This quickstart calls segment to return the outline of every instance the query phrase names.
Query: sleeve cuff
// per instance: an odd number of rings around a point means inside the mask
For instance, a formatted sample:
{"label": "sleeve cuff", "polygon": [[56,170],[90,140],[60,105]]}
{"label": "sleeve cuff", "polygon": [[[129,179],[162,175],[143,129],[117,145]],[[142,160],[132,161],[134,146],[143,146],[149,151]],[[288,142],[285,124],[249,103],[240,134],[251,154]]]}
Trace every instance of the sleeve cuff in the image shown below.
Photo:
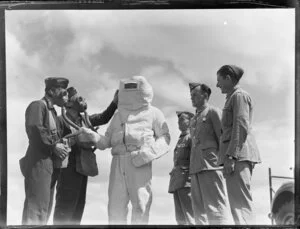
{"label": "sleeve cuff", "polygon": [[139,167],[141,166],[149,163],[155,159],[155,156],[150,148],[149,149],[145,149],[142,151],[137,152],[139,153],[131,154],[132,159],[132,163],[133,163],[135,167]]}

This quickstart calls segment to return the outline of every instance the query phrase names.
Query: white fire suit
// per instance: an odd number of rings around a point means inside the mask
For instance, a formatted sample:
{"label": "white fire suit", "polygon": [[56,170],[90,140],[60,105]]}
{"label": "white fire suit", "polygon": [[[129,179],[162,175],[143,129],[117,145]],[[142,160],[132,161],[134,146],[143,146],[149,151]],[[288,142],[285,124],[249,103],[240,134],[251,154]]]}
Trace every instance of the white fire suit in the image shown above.
{"label": "white fire suit", "polygon": [[96,145],[99,149],[103,150],[112,147],[111,151],[113,156],[111,166],[109,182],[109,192],[108,215],[110,224],[127,224],[128,204],[131,200],[132,210],[131,224],[147,224],[149,220],[149,212],[152,201],[151,183],[152,175],[152,161],[167,153],[169,149],[170,139],[169,130],[164,115],[158,108],[151,106],[151,102],[153,97],[153,91],[151,86],[143,76],[135,76],[127,80],[121,80],[119,90],[118,111],[114,116],[104,136],[101,136]]}

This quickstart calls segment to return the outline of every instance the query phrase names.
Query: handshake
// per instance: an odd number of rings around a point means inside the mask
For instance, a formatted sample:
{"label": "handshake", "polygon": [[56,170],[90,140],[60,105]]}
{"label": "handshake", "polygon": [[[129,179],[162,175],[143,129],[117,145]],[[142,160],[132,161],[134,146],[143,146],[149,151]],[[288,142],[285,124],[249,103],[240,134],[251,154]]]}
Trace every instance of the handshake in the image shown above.
{"label": "handshake", "polygon": [[97,144],[100,140],[100,135],[96,132],[90,129],[85,127],[81,127],[80,129],[75,132],[65,136],[64,138],[75,138],[76,143],[80,146],[84,148],[90,148],[97,145]]}
{"label": "handshake", "polygon": [[[82,127],[74,133],[65,136],[64,138],[76,138],[74,139],[79,146],[83,148],[89,148],[93,147],[101,149],[105,149],[107,147],[103,147],[103,142],[100,142],[103,137],[89,128]],[[130,152],[133,165],[136,167],[139,167],[149,163],[160,156],[153,147],[149,146],[143,146],[138,150]]]}

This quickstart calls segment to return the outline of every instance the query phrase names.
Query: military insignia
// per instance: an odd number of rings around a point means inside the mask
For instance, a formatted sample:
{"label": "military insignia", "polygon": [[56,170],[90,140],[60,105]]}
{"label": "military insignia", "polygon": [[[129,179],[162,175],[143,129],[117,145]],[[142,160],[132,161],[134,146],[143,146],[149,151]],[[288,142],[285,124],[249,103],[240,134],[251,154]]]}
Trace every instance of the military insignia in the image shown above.
{"label": "military insignia", "polygon": [[183,143],[180,144],[179,145],[178,143],[177,148],[181,148],[185,147],[185,144]]}

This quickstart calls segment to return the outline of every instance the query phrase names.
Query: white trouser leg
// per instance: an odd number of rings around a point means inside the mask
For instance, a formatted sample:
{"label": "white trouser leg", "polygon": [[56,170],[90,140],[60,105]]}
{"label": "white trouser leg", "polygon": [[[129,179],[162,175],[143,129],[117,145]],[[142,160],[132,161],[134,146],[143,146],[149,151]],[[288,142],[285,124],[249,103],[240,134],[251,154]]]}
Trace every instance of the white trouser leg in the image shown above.
{"label": "white trouser leg", "polygon": [[152,170],[152,164],[150,163],[137,168],[132,164],[130,156],[126,157],[125,170],[125,178],[130,198],[132,205],[132,213],[131,224],[148,224],[150,207],[152,202],[152,192],[151,188]]}
{"label": "white trouser leg", "polygon": [[108,194],[109,198],[108,205],[108,212],[109,224],[127,224],[128,205],[129,201],[129,196],[126,185],[125,176],[125,171],[124,169],[126,160],[126,156],[113,156],[110,173],[109,182],[109,187]]}

